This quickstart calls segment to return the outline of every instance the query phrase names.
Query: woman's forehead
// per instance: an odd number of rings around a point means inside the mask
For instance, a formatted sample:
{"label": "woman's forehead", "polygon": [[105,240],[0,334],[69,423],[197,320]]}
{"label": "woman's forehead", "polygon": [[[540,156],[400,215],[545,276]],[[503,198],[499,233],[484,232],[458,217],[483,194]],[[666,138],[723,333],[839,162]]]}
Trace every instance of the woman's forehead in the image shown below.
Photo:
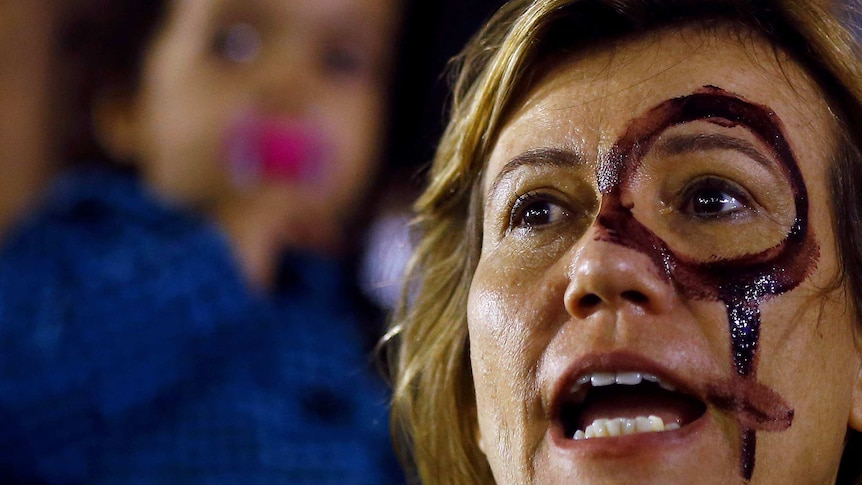
{"label": "woman's forehead", "polygon": [[738,94],[775,112],[784,123],[793,144],[821,151],[828,148],[835,122],[819,88],[800,66],[783,53],[757,37],[689,28],[664,32],[595,49],[589,52],[558,59],[554,65],[545,65],[524,95],[517,99],[491,153],[484,188],[504,164],[517,153],[545,146],[565,146],[593,159],[612,145],[632,119],[667,100],[690,94],[705,87],[716,87]]}

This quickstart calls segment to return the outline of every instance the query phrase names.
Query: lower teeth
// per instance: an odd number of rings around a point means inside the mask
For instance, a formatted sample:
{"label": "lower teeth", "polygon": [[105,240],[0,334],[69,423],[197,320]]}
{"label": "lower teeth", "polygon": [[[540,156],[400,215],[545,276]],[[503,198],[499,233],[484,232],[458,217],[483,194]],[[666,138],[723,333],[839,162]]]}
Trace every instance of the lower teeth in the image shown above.
{"label": "lower teeth", "polygon": [[619,418],[606,419],[600,418],[595,420],[584,430],[577,430],[574,434],[573,439],[578,440],[606,437],[615,437],[633,434],[654,432],[671,431],[681,428],[679,424],[675,422],[665,424],[661,418],[657,416],[652,415],[648,417],[640,416],[632,419],[619,417]]}

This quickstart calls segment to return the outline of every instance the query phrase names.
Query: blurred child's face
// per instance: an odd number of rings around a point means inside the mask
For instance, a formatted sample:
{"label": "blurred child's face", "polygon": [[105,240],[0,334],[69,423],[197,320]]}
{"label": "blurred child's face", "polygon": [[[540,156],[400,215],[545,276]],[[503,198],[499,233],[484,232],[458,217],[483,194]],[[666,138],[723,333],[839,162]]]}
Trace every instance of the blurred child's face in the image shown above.
{"label": "blurred child's face", "polygon": [[342,219],[364,192],[378,161],[383,140],[390,64],[399,15],[396,0],[175,0],[149,46],[133,111],[133,156],[139,161],[144,178],[157,192],[169,199],[207,211],[227,197],[273,187],[314,186],[313,197],[335,217]]}

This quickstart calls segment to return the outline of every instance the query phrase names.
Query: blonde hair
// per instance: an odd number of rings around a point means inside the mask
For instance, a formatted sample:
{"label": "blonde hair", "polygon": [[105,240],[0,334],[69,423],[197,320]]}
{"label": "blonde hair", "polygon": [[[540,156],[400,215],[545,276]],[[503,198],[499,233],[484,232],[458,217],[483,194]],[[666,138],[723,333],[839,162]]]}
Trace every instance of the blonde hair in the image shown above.
{"label": "blonde hair", "polygon": [[[791,54],[819,82],[856,153],[845,156],[834,173],[836,198],[854,206],[857,229],[862,216],[862,201],[853,181],[862,179],[862,80],[856,48],[849,30],[840,23],[839,16],[820,3],[810,0],[514,0],[501,8],[454,61],[458,76],[454,86],[450,122],[442,137],[430,171],[427,188],[415,204],[415,226],[420,237],[408,272],[408,288],[385,341],[394,375],[392,422],[395,437],[403,449],[406,463],[424,484],[470,484],[493,483],[492,473],[478,445],[476,414],[467,329],[467,298],[481,243],[481,213],[477,190],[487,158],[514,97],[528,86],[532,71],[550,56],[685,22],[740,25],[774,43],[776,47]],[[862,244],[862,234],[855,233],[843,249],[845,268],[850,268],[848,286],[862,302],[862,256],[850,244]],[[859,231],[848,221],[846,231]]]}

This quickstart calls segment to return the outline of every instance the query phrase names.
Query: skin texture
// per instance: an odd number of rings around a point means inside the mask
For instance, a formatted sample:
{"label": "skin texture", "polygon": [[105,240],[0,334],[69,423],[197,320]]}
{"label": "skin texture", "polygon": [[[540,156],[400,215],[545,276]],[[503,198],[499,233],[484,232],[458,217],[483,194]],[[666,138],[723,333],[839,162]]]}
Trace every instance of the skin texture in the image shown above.
{"label": "skin texture", "polygon": [[[252,282],[268,285],[273,260],[284,247],[299,247],[325,253],[338,252],[342,227],[362,197],[378,163],[384,133],[391,51],[399,17],[398,4],[395,0],[325,0],[312,2],[265,0],[175,0],[149,48],[140,89],[133,98],[105,103],[101,109],[106,143],[119,158],[139,160],[146,183],[167,200],[199,209],[214,217],[226,229]],[[232,180],[226,162],[226,141],[235,122],[249,115],[288,125],[314,129],[322,141],[322,156],[313,163],[320,166],[315,179],[256,180],[249,184]]]}
{"label": "skin texture", "polygon": [[[515,108],[492,150],[483,186],[484,213],[482,249],[468,299],[468,325],[481,443],[498,483],[692,483],[772,483],[833,484],[848,423],[858,427],[860,354],[853,319],[842,288],[828,290],[838,272],[827,175],[836,124],[815,85],[798,66],[756,38],[720,30],[708,33],[690,29],[664,32],[560,61],[545,69]],[[598,371],[651,371],[706,403],[706,414],[678,431],[574,442],[563,437],[554,419],[559,391],[580,374]],[[704,276],[690,277],[680,261],[721,264],[768,252],[783,242],[801,219],[808,224],[792,270],[773,268],[774,279],[793,272],[798,278],[768,295],[749,296],[749,302],[758,309],[760,334],[747,365],[733,355],[728,299],[705,289]],[[787,163],[746,125],[699,120],[673,125],[657,124],[658,134],[631,174],[613,167],[636,158],[629,149],[621,159],[614,154],[632,132],[660,118],[654,114],[673,100],[705,92],[719,95],[722,107],[741,99],[774,119],[799,170],[798,188],[787,173]],[[697,147],[679,152],[669,149],[673,139],[706,135],[740,141],[746,149]],[[616,209],[631,214],[628,220],[648,230],[642,236],[607,221]],[[723,198],[705,210],[693,200],[705,186],[709,195],[716,186]],[[572,154],[561,163],[547,163],[549,150]],[[742,273],[728,287],[746,288]],[[705,179],[724,182],[699,185]]]}

